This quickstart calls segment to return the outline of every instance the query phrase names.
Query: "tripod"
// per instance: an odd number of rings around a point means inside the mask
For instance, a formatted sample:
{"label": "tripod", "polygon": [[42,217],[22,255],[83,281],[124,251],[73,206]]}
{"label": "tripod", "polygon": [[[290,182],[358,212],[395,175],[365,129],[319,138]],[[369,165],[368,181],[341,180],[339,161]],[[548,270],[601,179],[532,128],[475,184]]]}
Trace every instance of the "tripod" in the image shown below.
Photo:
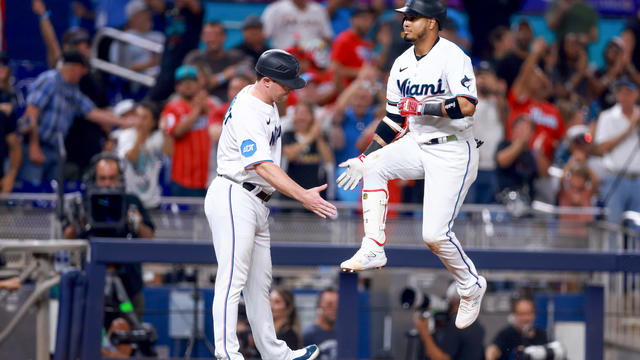
{"label": "tripod", "polygon": [[198,305],[201,298],[201,294],[198,285],[198,270],[194,268],[193,291],[192,296],[194,301],[193,312],[193,324],[192,329],[187,345],[185,352],[184,359],[191,359],[191,355],[193,350],[197,347],[197,341],[202,340],[205,344],[211,354],[215,356],[215,352],[213,344],[208,340],[203,330],[201,331],[198,326]]}

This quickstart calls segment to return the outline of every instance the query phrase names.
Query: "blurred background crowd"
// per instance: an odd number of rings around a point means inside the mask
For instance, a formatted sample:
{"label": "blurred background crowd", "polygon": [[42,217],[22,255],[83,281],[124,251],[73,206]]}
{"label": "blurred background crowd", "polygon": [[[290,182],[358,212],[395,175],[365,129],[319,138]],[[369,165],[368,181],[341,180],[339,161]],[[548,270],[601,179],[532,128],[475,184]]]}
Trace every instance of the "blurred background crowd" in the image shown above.
{"label": "blurred background crowd", "polygon": [[[7,17],[0,58],[1,192],[49,192],[61,166],[69,188],[80,185],[95,153],[114,152],[122,161],[127,191],[137,194],[146,208],[158,207],[160,196],[203,196],[216,168],[216,146],[228,106],[238,91],[255,80],[254,64],[264,49],[284,48],[299,59],[308,86],[292,93],[286,103],[279,104],[283,127],[283,160],[290,176],[306,188],[329,182],[328,199],[358,203],[360,191],[346,192],[332,186],[341,169],[336,165],[363,152],[385,112],[387,76],[394,59],[411,45],[401,39],[402,17],[392,10],[405,4],[399,0],[297,0],[220,2],[193,0],[33,0],[29,2],[8,2],[3,11],[23,14],[19,27]],[[479,100],[474,123],[475,135],[485,142],[480,149],[480,172],[466,202],[485,204],[537,200],[551,204],[576,207],[607,206],[610,221],[619,222],[625,210],[640,211],[640,140],[638,99],[640,80],[640,14],[634,1],[620,1],[612,16],[584,0],[555,0],[531,11],[534,1],[474,0],[449,0],[448,19],[440,35],[458,44],[473,59]],[[420,181],[395,181],[390,187],[391,202],[421,202],[423,187]],[[25,66],[23,39],[19,32],[40,34],[27,42],[43,44],[47,52]],[[239,3],[257,12],[228,16]],[[123,31],[117,38],[101,36],[107,27]],[[126,77],[113,75],[103,64],[120,68]],[[153,80],[146,83],[126,75],[134,72]],[[57,161],[63,144],[67,154],[65,163]]]}

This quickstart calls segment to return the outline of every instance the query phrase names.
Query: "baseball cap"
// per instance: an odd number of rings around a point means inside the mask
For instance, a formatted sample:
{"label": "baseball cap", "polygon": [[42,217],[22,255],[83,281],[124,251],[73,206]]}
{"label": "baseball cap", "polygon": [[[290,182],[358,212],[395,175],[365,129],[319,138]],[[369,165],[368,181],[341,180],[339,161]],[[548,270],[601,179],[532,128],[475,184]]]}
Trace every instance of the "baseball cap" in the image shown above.
{"label": "baseball cap", "polygon": [[623,49],[624,49],[625,45],[624,41],[619,37],[615,36],[617,37],[613,37],[608,43],[608,45],[616,45],[618,48]]}
{"label": "baseball cap", "polygon": [[115,105],[113,109],[113,113],[117,116],[120,117],[134,110],[136,106],[136,103],[131,99],[126,99],[119,102]]}
{"label": "baseball cap", "polygon": [[250,14],[252,15],[247,16],[244,21],[242,25],[242,29],[251,28],[262,28],[263,26],[261,19],[256,15],[254,14]]}
{"label": "baseball cap", "polygon": [[625,77],[624,77],[616,81],[616,82],[614,86],[617,92],[620,88],[625,87],[629,88],[629,89],[634,91],[638,90],[638,87],[636,83],[629,79]]}
{"label": "baseball cap", "polygon": [[198,75],[198,71],[196,67],[192,65],[181,65],[175,72],[175,80],[179,82],[180,81],[189,79],[193,80],[197,80]]}
{"label": "baseball cap", "polygon": [[89,34],[86,30],[79,28],[73,28],[66,31],[63,35],[62,40],[63,44],[76,45],[82,42],[90,42],[90,38]]}
{"label": "baseball cap", "polygon": [[67,51],[63,52],[62,56],[62,60],[63,64],[78,64],[83,65],[83,66],[88,68],[89,66],[88,60],[80,52],[73,50],[71,51]]}
{"label": "baseball cap", "polygon": [[139,12],[148,10],[149,9],[147,5],[144,1],[140,0],[131,0],[125,7],[125,12],[127,19],[129,19],[134,15]]}
{"label": "baseball cap", "polygon": [[578,125],[574,125],[567,129],[566,134],[567,139],[578,142],[591,143],[592,138],[589,127],[585,125],[581,124],[576,124]]}

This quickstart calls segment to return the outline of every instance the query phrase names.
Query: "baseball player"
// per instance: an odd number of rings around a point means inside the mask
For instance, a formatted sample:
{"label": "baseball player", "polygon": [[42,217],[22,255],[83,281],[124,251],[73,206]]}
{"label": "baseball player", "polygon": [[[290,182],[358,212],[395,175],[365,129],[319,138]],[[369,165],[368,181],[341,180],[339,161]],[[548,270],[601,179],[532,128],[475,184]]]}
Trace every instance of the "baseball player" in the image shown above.
{"label": "baseball player", "polygon": [[319,351],[317,345],[311,345],[299,350],[289,349],[284,341],[276,339],[269,297],[271,278],[270,236],[268,225],[269,208],[265,205],[275,190],[299,201],[307,208],[323,218],[335,215],[336,207],[321,198],[319,194],[327,185],[306,190],[290,179],[279,166],[281,155],[281,126],[276,103],[286,99],[291,90],[304,87],[306,83],[299,75],[300,67],[296,58],[283,50],[269,50],[260,55],[255,68],[259,78],[255,83],[244,88],[233,100],[225,116],[217,153],[218,175],[209,186],[205,201],[205,211],[213,236],[213,242],[218,265],[213,305],[213,315],[216,359],[241,360],[236,332],[238,305],[242,291],[245,300],[247,315],[257,348],[264,359],[304,360],[317,358]]}
{"label": "baseball player", "polygon": [[[364,176],[362,202],[365,234],[361,247],[354,256],[341,264],[342,270],[350,272],[383,267],[387,261],[383,247],[386,243],[385,226],[388,197],[387,182],[392,179],[424,179],[423,225],[422,230],[423,241],[439,257],[455,278],[461,301],[455,324],[460,329],[472,324],[478,316],[482,298],[486,290],[486,280],[478,274],[472,261],[467,257],[453,231],[453,222],[477,173],[478,163],[478,151],[472,133],[472,117],[477,103],[475,79],[470,59],[458,46],[437,35],[446,17],[446,9],[440,0],[408,0],[405,6],[396,10],[404,15],[403,25],[404,39],[414,44],[394,61],[387,84],[387,113],[376,129],[372,142],[362,155],[339,164],[347,169],[337,180],[340,187],[353,189]],[[409,131],[400,138],[407,126]]]}

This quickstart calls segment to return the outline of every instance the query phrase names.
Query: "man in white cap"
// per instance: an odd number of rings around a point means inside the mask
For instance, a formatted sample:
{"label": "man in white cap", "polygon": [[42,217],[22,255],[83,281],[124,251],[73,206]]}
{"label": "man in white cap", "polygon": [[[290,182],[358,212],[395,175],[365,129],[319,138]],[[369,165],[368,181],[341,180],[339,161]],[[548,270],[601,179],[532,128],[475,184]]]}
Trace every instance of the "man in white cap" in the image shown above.
{"label": "man in white cap", "polygon": [[[160,55],[136,46],[116,41],[111,45],[109,57],[111,61],[117,64],[138,72],[143,72],[149,75],[154,76],[158,74],[159,68]],[[125,6],[125,12],[127,19],[126,32],[130,34],[138,36],[157,43],[164,43],[165,38],[163,34],[152,30],[152,14],[146,3],[142,0],[132,0]]]}

